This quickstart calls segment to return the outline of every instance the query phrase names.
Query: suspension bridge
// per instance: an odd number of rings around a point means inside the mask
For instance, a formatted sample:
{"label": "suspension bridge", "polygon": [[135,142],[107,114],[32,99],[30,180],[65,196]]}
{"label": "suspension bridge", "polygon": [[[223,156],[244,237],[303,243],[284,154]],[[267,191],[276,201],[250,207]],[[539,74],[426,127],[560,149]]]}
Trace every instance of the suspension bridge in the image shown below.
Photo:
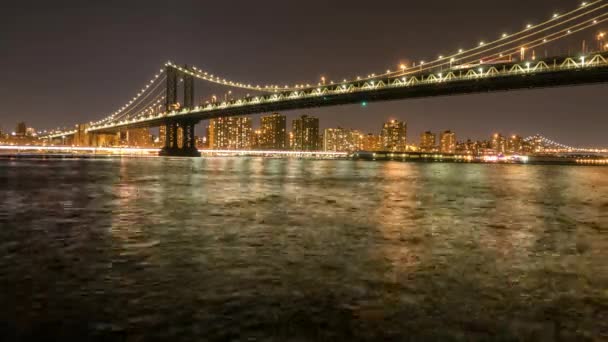
{"label": "suspension bridge", "polygon": [[[555,13],[547,20],[536,25],[528,24],[520,31],[513,33],[503,33],[496,41],[480,42],[470,49],[460,49],[449,55],[441,55],[429,62],[420,61],[411,65],[400,65],[396,70],[345,79],[338,82],[324,80],[315,84],[277,85],[254,85],[224,78],[193,66],[182,66],[170,61],[128,102],[113,113],[98,121],[87,123],[86,134],[110,134],[129,129],[147,127],[164,127],[164,146],[160,155],[191,156],[201,155],[195,147],[194,127],[202,120],[224,117],[317,107],[441,96],[603,83],[608,81],[608,47],[598,46],[597,50],[574,55],[536,58],[535,49],[567,38],[576,33],[595,28],[608,20],[607,1],[599,0],[584,3],[567,13]],[[195,80],[250,92],[238,98],[195,103]],[[78,130],[56,130],[44,135],[50,139],[74,135]]]}

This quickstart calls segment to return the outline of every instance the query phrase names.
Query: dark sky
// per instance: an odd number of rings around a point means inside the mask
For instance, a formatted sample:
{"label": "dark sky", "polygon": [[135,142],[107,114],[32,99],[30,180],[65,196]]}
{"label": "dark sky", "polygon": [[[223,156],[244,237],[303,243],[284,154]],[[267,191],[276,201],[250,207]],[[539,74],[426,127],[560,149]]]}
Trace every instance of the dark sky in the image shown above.
{"label": "dark sky", "polygon": [[[83,1],[79,0],[37,1],[2,1],[0,8],[0,63],[3,67],[0,79],[0,125],[6,130],[13,130],[16,122],[22,120],[39,129],[84,122],[103,117],[127,101],[168,60],[183,64],[192,64],[230,78],[255,83],[290,83],[315,82],[323,75],[335,80],[394,68],[403,60],[431,59],[442,53],[448,53],[462,47],[470,47],[480,40],[494,40],[502,31],[515,32],[528,22],[537,23],[546,19],[556,10],[564,12],[579,5],[579,0],[514,0],[504,1],[470,0],[451,1],[443,0],[410,1],[398,0],[348,0],[168,1]],[[340,126],[378,132],[384,119],[395,118],[407,120],[411,134],[417,136],[421,130],[455,130],[459,137],[483,138],[498,130],[506,134],[517,133],[525,136],[539,132],[567,144],[583,146],[608,146],[607,85],[452,97],[370,104],[367,108],[348,106],[292,112],[288,115],[309,114],[320,116],[322,127]],[[606,25],[586,34],[589,41],[599,29],[608,30]],[[578,48],[579,42],[562,48]]]}

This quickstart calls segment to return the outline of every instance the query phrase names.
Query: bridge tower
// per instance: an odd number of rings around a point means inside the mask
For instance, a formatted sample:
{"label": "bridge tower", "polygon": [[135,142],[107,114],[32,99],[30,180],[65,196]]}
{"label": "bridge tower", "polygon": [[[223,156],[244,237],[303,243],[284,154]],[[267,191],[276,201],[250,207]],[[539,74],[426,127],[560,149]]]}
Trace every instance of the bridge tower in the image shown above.
{"label": "bridge tower", "polygon": [[[185,119],[177,119],[166,120],[164,132],[165,133],[164,142],[164,146],[160,153],[161,156],[179,156],[196,157],[201,155],[196,148],[195,134],[194,129],[199,120]],[[183,109],[190,109],[194,107],[194,76],[185,73],[181,73],[175,68],[171,66],[167,66],[166,73],[167,77],[166,100],[166,108],[168,112],[178,109],[178,80],[180,76],[183,78],[184,86]]]}

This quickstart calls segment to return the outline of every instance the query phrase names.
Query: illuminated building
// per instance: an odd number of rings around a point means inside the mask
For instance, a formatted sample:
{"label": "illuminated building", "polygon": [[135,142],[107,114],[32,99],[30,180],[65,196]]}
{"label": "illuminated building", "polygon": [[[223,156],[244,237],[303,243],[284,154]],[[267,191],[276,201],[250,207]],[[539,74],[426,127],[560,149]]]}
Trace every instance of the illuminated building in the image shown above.
{"label": "illuminated building", "polygon": [[351,152],[363,150],[364,141],[365,135],[356,130],[344,129],[339,127],[339,128],[324,129],[324,151],[329,152]]}
{"label": "illuminated building", "polygon": [[434,152],[436,149],[436,135],[429,131],[425,131],[427,132],[422,133],[420,137],[420,148],[421,152]]}
{"label": "illuminated building", "polygon": [[508,145],[508,152],[516,154],[520,154],[523,153],[524,149],[524,145],[523,138],[520,136],[516,135],[512,135],[509,140]]}
{"label": "illuminated building", "polygon": [[92,146],[99,147],[111,147],[118,146],[119,144],[119,134],[93,134],[91,138]]}
{"label": "illuminated building", "polygon": [[491,144],[491,148],[498,154],[503,154],[507,152],[507,141],[504,136],[499,133],[497,133],[493,135]]}
{"label": "illuminated building", "polygon": [[407,124],[396,120],[392,120],[385,123],[383,127],[382,132],[383,149],[387,151],[396,152],[407,152]]}
{"label": "illuminated building", "polygon": [[201,137],[195,136],[195,145],[197,149],[202,149],[207,148],[207,137]]}
{"label": "illuminated building", "polygon": [[254,130],[252,134],[252,142],[251,140],[252,148],[255,149],[262,149],[261,143],[262,135],[262,131],[260,130]]}
{"label": "illuminated building", "polygon": [[267,150],[275,150],[277,151],[286,150],[287,139],[286,124],[287,120],[285,115],[281,115],[277,113],[270,115],[261,117],[261,124],[260,149]]}
{"label": "illuminated building", "polygon": [[166,127],[167,126],[163,125],[159,127],[159,146],[165,146],[166,131]]}
{"label": "illuminated building", "polygon": [[141,147],[139,148],[147,147],[151,147],[152,141],[150,131],[148,128],[136,128],[134,129],[130,129],[126,131],[126,136],[127,146],[132,147]]}
{"label": "illuminated building", "polygon": [[26,134],[24,134],[28,137],[36,137],[37,135],[37,133],[35,129],[31,127],[27,127],[29,128],[26,128]]}
{"label": "illuminated building", "polygon": [[319,151],[319,118],[310,116],[304,115],[299,118],[293,120],[292,124],[293,140],[293,144],[292,149],[295,151]]}
{"label": "illuminated building", "polygon": [[289,150],[293,150],[295,145],[295,136],[293,132],[289,132],[288,134],[288,138],[287,147]]}
{"label": "illuminated building", "polygon": [[361,148],[361,150],[366,151],[378,151],[382,150],[382,138],[381,136],[370,133],[362,137],[363,141]]}
{"label": "illuminated building", "polygon": [[251,118],[247,117],[225,117],[223,118],[211,119],[209,125],[209,143],[210,149],[239,150],[251,149],[252,145],[252,125]]}
{"label": "illuminated building", "polygon": [[440,149],[441,153],[454,154],[456,151],[456,136],[454,132],[450,131],[446,131],[441,134],[440,143]]}
{"label": "illuminated building", "polygon": [[478,155],[478,153],[479,143],[470,139],[466,139],[468,140],[464,142],[460,142],[456,144],[456,152],[457,154]]}

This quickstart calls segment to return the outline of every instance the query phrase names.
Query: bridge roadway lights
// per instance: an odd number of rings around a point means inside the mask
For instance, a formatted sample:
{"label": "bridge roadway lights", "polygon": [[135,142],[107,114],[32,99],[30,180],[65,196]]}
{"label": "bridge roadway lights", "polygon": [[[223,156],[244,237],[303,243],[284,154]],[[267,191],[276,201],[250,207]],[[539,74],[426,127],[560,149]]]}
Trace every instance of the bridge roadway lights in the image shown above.
{"label": "bridge roadway lights", "polygon": [[202,154],[197,150],[194,132],[195,125],[199,121],[193,120],[183,120],[181,121],[173,121],[165,123],[165,145],[159,153],[160,156],[198,157]]}

